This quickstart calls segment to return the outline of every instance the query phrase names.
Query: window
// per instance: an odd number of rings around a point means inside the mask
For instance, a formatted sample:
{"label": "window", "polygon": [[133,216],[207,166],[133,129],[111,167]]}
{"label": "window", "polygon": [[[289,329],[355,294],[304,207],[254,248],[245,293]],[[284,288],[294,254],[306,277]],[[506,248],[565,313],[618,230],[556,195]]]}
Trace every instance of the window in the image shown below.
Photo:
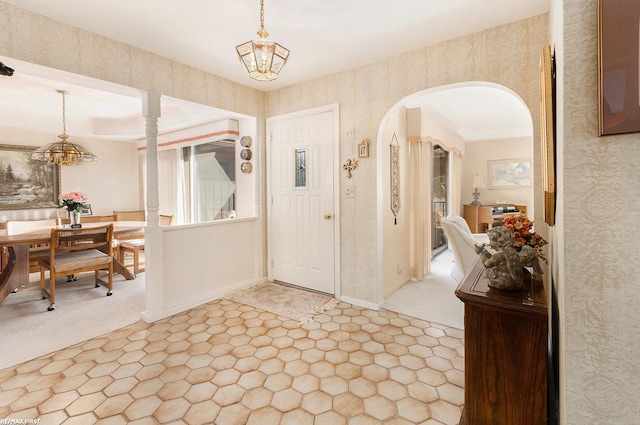
{"label": "window", "polygon": [[[158,176],[159,210],[161,214],[174,215],[174,224],[196,223],[236,217],[237,204],[236,206],[235,141],[222,140],[196,145],[158,151]],[[144,197],[146,201],[146,156],[142,155],[140,159],[141,170],[144,183]]]}
{"label": "window", "polygon": [[196,223],[235,217],[235,143],[231,141],[216,141],[182,148],[182,158],[183,182],[182,189],[185,211],[184,218],[186,223]]}

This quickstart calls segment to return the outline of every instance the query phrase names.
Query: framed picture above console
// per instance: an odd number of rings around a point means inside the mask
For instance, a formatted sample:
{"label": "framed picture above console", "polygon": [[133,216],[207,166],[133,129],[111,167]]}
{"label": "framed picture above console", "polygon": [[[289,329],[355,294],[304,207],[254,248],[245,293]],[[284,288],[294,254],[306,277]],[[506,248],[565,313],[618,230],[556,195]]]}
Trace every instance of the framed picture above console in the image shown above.
{"label": "framed picture above console", "polygon": [[487,161],[488,165],[488,189],[513,189],[531,187],[531,158],[516,158],[518,159],[497,160]]}

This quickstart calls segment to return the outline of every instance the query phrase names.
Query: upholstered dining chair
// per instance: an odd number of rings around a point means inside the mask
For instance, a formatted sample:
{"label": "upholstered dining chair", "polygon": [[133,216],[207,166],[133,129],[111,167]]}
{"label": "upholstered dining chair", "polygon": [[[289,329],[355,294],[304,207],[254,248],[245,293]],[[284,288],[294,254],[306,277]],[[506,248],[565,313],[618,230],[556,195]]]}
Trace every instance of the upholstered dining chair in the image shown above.
{"label": "upholstered dining chair", "polygon": [[451,271],[452,277],[459,283],[469,271],[477,259],[478,255],[475,249],[475,245],[481,245],[489,242],[487,234],[472,234],[469,227],[464,218],[456,215],[449,215],[445,218],[441,216],[440,223],[447,237],[448,244],[454,255],[454,265]]}
{"label": "upholstered dining chair", "polygon": [[[95,287],[103,286],[107,288],[107,296],[112,295],[113,285],[113,262],[112,251],[113,223],[104,226],[73,229],[67,228],[56,228],[51,230],[51,237],[48,256],[40,260],[40,277],[41,291],[43,298],[50,298],[49,312],[55,309],[55,283],[57,277],[72,275],[83,272],[95,271]],[[107,270],[107,281],[100,277],[100,270]],[[49,269],[49,289],[46,288],[45,273]]]}
{"label": "upholstered dining chair", "polygon": [[[38,230],[46,230],[54,228],[59,224],[59,220],[55,217],[50,219],[30,220],[9,220],[6,224],[6,231],[7,235],[16,235],[31,232]],[[39,272],[39,260],[49,255],[49,248],[48,244],[42,244],[38,245],[31,245],[29,248],[29,272]]]}

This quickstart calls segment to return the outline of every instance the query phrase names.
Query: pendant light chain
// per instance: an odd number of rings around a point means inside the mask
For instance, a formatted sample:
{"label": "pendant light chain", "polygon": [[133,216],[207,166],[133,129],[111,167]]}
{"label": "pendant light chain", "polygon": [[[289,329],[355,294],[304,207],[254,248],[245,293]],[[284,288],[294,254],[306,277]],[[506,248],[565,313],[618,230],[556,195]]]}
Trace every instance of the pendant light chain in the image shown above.
{"label": "pendant light chain", "polygon": [[264,0],[260,0],[261,9],[260,10],[260,27],[261,31],[264,31]]}
{"label": "pendant light chain", "polygon": [[59,91],[62,95],[62,112],[63,112],[62,116],[63,126],[63,134],[66,135],[66,110],[65,95],[65,91]]}

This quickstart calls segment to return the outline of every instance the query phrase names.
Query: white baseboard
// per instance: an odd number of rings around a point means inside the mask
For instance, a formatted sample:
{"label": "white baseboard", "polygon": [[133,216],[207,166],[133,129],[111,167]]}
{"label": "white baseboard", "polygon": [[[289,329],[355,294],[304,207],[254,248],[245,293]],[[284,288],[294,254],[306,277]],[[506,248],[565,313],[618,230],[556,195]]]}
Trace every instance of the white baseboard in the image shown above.
{"label": "white baseboard", "polygon": [[377,303],[373,303],[371,302],[353,298],[346,296],[340,296],[340,301],[361,307],[370,309],[378,311],[382,306],[384,302]]}
{"label": "white baseboard", "polygon": [[249,286],[265,282],[267,278],[261,278],[250,281],[246,281],[211,291],[195,299],[171,307],[155,313],[144,311],[140,314],[141,320],[150,323],[172,316],[221,298],[230,292]]}

